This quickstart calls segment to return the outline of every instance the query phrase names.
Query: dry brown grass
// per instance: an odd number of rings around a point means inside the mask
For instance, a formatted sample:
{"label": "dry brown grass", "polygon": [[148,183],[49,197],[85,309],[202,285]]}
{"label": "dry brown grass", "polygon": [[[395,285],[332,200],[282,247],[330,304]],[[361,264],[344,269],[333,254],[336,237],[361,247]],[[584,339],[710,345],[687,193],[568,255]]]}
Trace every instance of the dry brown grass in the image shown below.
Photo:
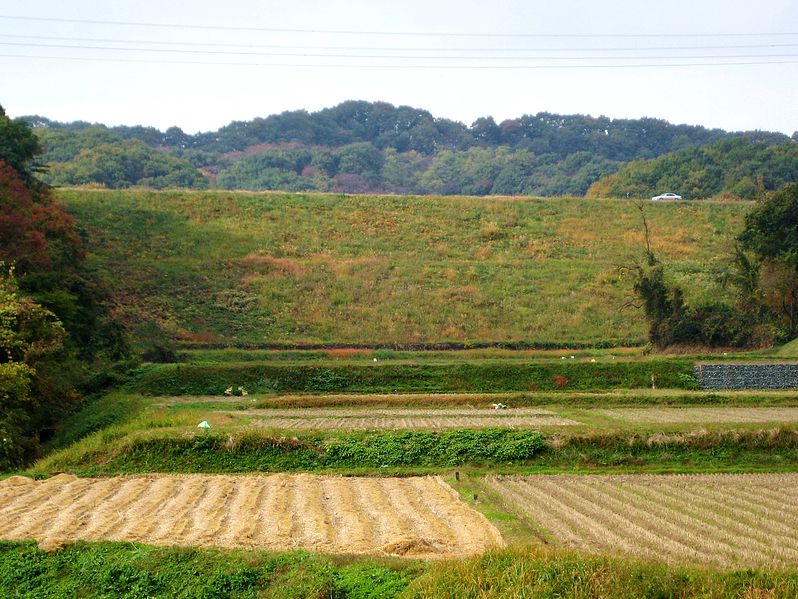
{"label": "dry brown grass", "polygon": [[798,486],[798,474],[741,474],[737,475],[660,475],[578,476],[570,475],[515,477],[488,476],[486,482],[511,508],[536,525],[556,544],[591,552],[621,553],[643,558],[678,563],[699,563],[719,567],[794,567],[798,562],[798,503],[795,499],[795,490]]}
{"label": "dry brown grass", "polygon": [[431,409],[409,408],[374,408],[275,409],[220,412],[219,416],[251,418],[250,425],[264,428],[306,430],[330,430],[411,429],[416,430],[458,428],[486,428],[490,427],[531,428],[545,426],[571,426],[581,424],[571,419],[560,417],[548,410],[537,408],[516,408],[509,410],[496,410],[488,408],[443,408]]}
{"label": "dry brown grass", "polygon": [[577,247],[591,247],[597,242],[603,239],[604,235],[595,222],[592,222],[588,219],[572,217],[574,218],[563,218],[558,227],[558,235]]}
{"label": "dry brown grass", "polygon": [[792,407],[693,407],[686,408],[670,407],[663,407],[647,408],[623,408],[601,409],[595,410],[597,414],[636,423],[670,424],[709,423],[738,423],[742,424],[798,422],[798,408]]}
{"label": "dry brown grass", "polygon": [[571,426],[580,424],[575,421],[563,418],[510,417],[501,419],[487,418],[446,417],[428,418],[421,417],[403,418],[381,418],[368,417],[364,418],[279,418],[254,420],[252,424],[259,427],[280,429],[303,430],[371,430],[375,429],[396,430],[406,429],[415,430],[466,428],[478,429],[494,427],[513,428],[525,428],[547,426]]}
{"label": "dry brown grass", "polygon": [[279,474],[268,476],[157,475],[85,480],[63,474],[40,482],[17,476],[0,482],[0,538],[11,540],[37,539],[43,548],[55,548],[76,540],[116,540],[164,545],[263,548],[276,551],[299,548],[331,553],[401,555],[424,557],[473,554],[504,544],[499,532],[480,514],[466,505],[439,477],[393,478],[388,479]]}
{"label": "dry brown grass", "polygon": [[517,417],[556,418],[556,414],[550,410],[535,407],[525,408],[514,408],[503,410],[496,410],[492,408],[426,408],[422,407],[392,408],[375,406],[367,408],[350,407],[330,408],[321,408],[249,409],[245,411],[238,410],[225,413],[238,416],[283,417],[292,418],[341,418],[392,417],[411,418],[415,417],[432,418],[448,417],[479,418],[493,418],[498,420]]}
{"label": "dry brown grass", "polygon": [[270,271],[274,271],[295,277],[302,277],[305,273],[305,269],[297,260],[289,258],[280,258],[272,256],[268,254],[255,252],[249,254],[240,260],[241,264],[249,267],[264,268]]}

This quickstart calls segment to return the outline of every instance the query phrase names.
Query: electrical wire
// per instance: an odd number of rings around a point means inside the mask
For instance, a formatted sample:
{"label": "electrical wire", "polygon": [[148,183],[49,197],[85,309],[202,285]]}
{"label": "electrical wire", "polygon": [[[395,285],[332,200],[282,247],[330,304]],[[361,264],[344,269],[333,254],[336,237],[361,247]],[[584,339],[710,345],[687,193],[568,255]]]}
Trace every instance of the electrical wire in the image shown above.
{"label": "electrical wire", "polygon": [[623,56],[470,56],[447,55],[437,56],[369,54],[348,54],[273,52],[250,52],[211,50],[188,50],[168,48],[130,48],[115,46],[99,46],[9,42],[0,42],[4,46],[113,51],[181,54],[198,55],[257,56],[315,58],[393,59],[440,60],[546,60],[570,61],[579,60],[667,60],[678,59],[682,60],[715,59],[786,58],[798,57],[798,54],[743,54],[664,56],[649,56],[638,58]]}
{"label": "electrical wire", "polygon": [[626,64],[564,65],[432,65],[428,64],[412,65],[309,63],[276,63],[183,61],[110,58],[102,57],[74,57],[39,55],[0,54],[2,58],[42,59],[51,60],[122,63],[222,66],[297,68],[353,68],[376,69],[409,69],[420,70],[429,69],[444,70],[448,69],[467,70],[510,70],[577,69],[603,69],[681,67],[734,66],[798,64],[798,60],[756,61],[732,62]]}
{"label": "electrical wire", "polygon": [[441,37],[488,38],[638,38],[696,38],[719,37],[765,37],[798,36],[798,32],[716,32],[694,33],[623,33],[605,34],[601,33],[589,34],[563,33],[497,33],[475,32],[428,32],[341,30],[255,27],[214,25],[203,25],[179,23],[139,22],[126,21],[24,16],[20,15],[0,15],[0,19],[26,21],[102,25],[203,30],[236,31],[255,31],[276,33],[385,36]]}
{"label": "electrical wire", "polygon": [[603,47],[542,48],[526,48],[512,47],[508,48],[462,47],[418,47],[396,46],[331,46],[305,45],[218,43],[208,42],[141,40],[134,40],[111,38],[97,38],[27,35],[0,33],[0,38],[29,39],[51,41],[64,41],[98,43],[142,44],[175,46],[196,46],[242,48],[285,49],[318,50],[369,51],[446,52],[580,52],[603,51],[633,52],[642,51],[678,51],[740,49],[764,49],[798,47],[798,43],[778,44],[774,43],[766,44],[706,45],[692,46]]}

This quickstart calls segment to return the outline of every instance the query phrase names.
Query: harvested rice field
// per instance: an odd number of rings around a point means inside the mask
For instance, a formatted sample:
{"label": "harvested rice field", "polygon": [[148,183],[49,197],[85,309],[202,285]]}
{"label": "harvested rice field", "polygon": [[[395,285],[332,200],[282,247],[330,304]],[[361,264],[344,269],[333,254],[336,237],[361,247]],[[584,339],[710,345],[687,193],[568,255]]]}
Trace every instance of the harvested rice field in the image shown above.
{"label": "harvested rice field", "polygon": [[258,548],[278,551],[302,548],[318,552],[429,557],[476,554],[504,544],[499,531],[480,514],[461,501],[455,492],[438,477],[372,478],[277,474],[268,476],[153,475],[90,479],[63,474],[41,481],[16,476],[0,481],[0,540],[36,539],[43,548],[55,548],[74,540],[110,540],[197,547]]}
{"label": "harvested rice field", "polygon": [[451,408],[431,409],[331,409],[297,409],[251,410],[227,413],[233,415],[252,417],[251,424],[260,427],[311,430],[336,429],[364,430],[371,429],[423,429],[500,427],[517,428],[544,426],[566,426],[579,425],[577,421],[559,416],[548,410],[536,408],[523,408],[504,410],[469,408],[455,409]]}
{"label": "harvested rice field", "polygon": [[568,426],[580,424],[575,421],[563,418],[509,417],[504,418],[478,417],[425,417],[389,418],[369,417],[367,418],[283,418],[254,420],[252,424],[256,426],[283,429],[306,430],[341,429],[358,430],[385,429],[391,430],[404,429],[420,429],[470,428],[475,429],[495,427],[512,428],[526,428],[544,425],[551,426]]}
{"label": "harvested rice field", "polygon": [[[246,415],[263,416],[292,417],[337,417],[341,418],[354,417],[362,417],[370,415],[382,417],[396,416],[403,417],[430,417],[441,416],[458,417],[462,416],[469,417],[476,416],[502,418],[513,416],[551,417],[556,415],[553,411],[542,408],[516,408],[500,410],[489,408],[330,408],[300,408],[296,409],[252,409],[244,411]],[[243,412],[229,411],[233,414],[239,414]]]}
{"label": "harvested rice field", "polygon": [[639,423],[662,424],[713,423],[737,423],[741,424],[798,422],[798,408],[792,407],[698,407],[682,408],[674,407],[657,407],[655,408],[630,408],[600,409],[594,410],[597,414],[630,422]]}
{"label": "harvested rice field", "polygon": [[798,563],[798,474],[717,474],[713,475],[606,475],[488,476],[485,482],[501,499],[505,506],[536,528],[547,542],[581,551],[619,553],[639,558],[684,564],[699,563],[716,567],[795,567]]}

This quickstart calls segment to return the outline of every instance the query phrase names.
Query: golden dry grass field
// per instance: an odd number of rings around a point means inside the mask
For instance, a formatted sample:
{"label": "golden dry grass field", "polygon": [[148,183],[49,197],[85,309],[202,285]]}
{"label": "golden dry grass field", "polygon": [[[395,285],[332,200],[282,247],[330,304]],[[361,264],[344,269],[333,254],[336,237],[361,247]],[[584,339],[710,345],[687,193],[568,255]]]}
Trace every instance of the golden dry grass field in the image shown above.
{"label": "golden dry grass field", "polygon": [[155,475],[90,479],[62,474],[40,482],[17,476],[0,482],[0,540],[38,540],[41,546],[51,548],[77,540],[111,540],[198,547],[259,548],[278,551],[302,548],[318,552],[433,557],[473,554],[504,545],[500,533],[486,518],[465,504],[439,477],[373,478],[278,474],[267,476]]}

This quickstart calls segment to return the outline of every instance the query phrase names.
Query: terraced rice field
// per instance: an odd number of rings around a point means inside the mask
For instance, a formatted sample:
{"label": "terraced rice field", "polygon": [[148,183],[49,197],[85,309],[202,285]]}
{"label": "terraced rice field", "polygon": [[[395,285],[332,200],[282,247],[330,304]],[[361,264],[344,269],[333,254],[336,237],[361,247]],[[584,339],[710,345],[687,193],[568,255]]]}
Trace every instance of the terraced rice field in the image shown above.
{"label": "terraced rice field", "polygon": [[[557,416],[553,411],[542,408],[516,408],[499,410],[487,408],[371,408],[325,408],[271,409],[252,409],[244,411],[248,415],[260,416],[299,417],[305,416],[316,417],[339,417],[339,418],[372,416],[385,417],[395,416],[402,417],[434,417],[438,416],[457,417],[471,417],[476,416],[498,418],[504,418],[512,416],[549,417]],[[243,412],[230,411],[229,414],[239,414]]]}
{"label": "terraced rice field", "polygon": [[502,427],[517,428],[543,426],[570,426],[580,424],[573,420],[561,417],[550,411],[537,408],[523,408],[503,410],[468,408],[456,409],[451,408],[433,409],[331,409],[297,409],[251,410],[227,413],[233,415],[255,417],[250,423],[260,427],[310,430],[337,429],[363,430],[368,429],[422,429]]}
{"label": "terraced rice field", "polygon": [[798,408],[792,407],[720,407],[716,408],[708,407],[701,408],[697,407],[684,408],[672,407],[658,407],[656,408],[632,408],[598,409],[594,411],[598,414],[637,423],[666,424],[699,423],[737,423],[744,424],[749,423],[798,422]]}
{"label": "terraced rice field", "polygon": [[0,539],[12,540],[37,539],[45,549],[76,540],[119,540],[164,545],[266,548],[274,551],[299,548],[328,553],[402,555],[426,557],[480,553],[490,547],[504,545],[500,533],[483,516],[463,503],[454,491],[438,477],[388,478],[350,478],[326,476],[276,474],[265,476],[156,475],[92,479],[61,475],[39,482],[19,476],[0,481]]}
{"label": "terraced rice field", "polygon": [[583,551],[621,553],[641,558],[679,563],[701,563],[718,567],[785,567],[798,565],[798,474],[753,474],[719,475],[652,475],[588,476],[566,475],[532,476],[488,476],[486,482],[501,498],[507,507],[538,528],[550,542]]}

